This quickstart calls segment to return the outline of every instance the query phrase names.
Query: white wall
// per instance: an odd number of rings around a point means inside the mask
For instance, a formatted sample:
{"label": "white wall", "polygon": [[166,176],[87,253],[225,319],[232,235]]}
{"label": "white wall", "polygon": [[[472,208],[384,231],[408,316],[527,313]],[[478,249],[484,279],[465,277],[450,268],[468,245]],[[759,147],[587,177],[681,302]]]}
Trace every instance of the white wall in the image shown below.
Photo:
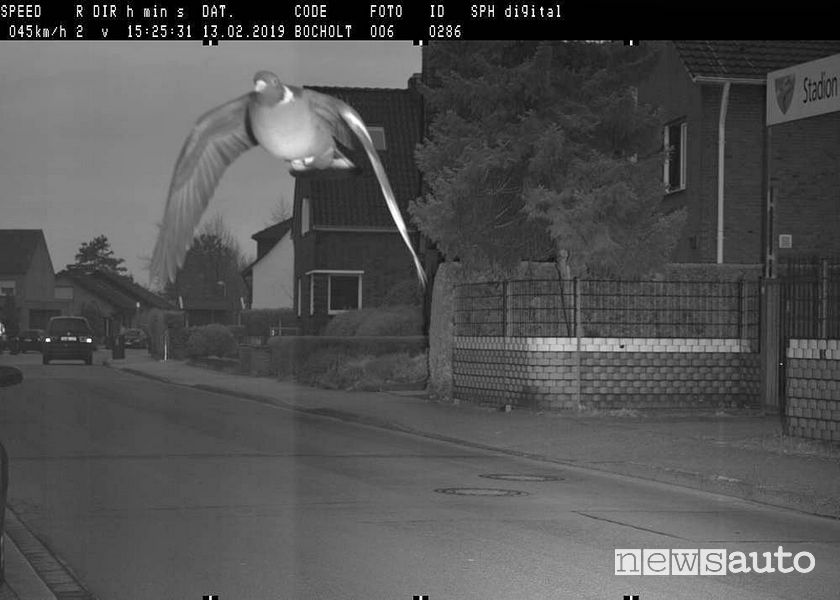
{"label": "white wall", "polygon": [[291,233],[287,233],[253,268],[253,290],[252,309],[294,308],[294,247],[291,237]]}

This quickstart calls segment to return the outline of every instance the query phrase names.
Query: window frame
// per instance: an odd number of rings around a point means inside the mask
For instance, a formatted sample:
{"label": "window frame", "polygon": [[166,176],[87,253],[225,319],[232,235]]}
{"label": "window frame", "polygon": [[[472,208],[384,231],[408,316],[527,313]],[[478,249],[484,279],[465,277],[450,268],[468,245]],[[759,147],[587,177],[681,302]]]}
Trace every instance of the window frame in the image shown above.
{"label": "window frame", "polygon": [[[686,156],[687,144],[687,120],[683,118],[666,124],[663,129],[663,145],[664,149],[663,180],[667,187],[666,193],[673,193],[685,190],[687,186],[686,184],[687,164]],[[677,186],[673,186],[670,180],[671,162],[671,158],[670,129],[679,126],[680,135],[680,139],[678,151],[679,167],[679,176],[680,180]]]}
{"label": "window frame", "polygon": [[[362,308],[362,273],[352,273],[335,272],[327,274],[327,314],[332,316],[353,310],[358,310]],[[357,280],[357,304],[356,308],[346,309],[332,309],[332,283],[333,277],[355,277]]]}
{"label": "window frame", "polygon": [[311,200],[307,197],[303,197],[301,200],[301,236],[305,236],[311,229]]}
{"label": "window frame", "polygon": [[[387,151],[387,139],[384,126],[368,126],[368,130],[370,134],[372,140],[377,151]],[[378,139],[377,135],[381,135],[381,147],[377,145]]]}

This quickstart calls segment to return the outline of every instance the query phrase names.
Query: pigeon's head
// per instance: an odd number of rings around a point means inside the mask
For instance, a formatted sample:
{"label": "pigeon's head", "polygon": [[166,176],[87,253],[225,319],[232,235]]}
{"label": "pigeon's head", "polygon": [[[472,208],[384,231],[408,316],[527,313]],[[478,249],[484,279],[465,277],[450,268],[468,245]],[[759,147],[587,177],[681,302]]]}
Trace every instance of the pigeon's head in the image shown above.
{"label": "pigeon's head", "polygon": [[279,103],[284,104],[289,102],[293,99],[294,95],[291,89],[287,86],[280,82],[279,78],[273,72],[263,70],[257,72],[254,77],[254,89],[266,103],[274,104]]}

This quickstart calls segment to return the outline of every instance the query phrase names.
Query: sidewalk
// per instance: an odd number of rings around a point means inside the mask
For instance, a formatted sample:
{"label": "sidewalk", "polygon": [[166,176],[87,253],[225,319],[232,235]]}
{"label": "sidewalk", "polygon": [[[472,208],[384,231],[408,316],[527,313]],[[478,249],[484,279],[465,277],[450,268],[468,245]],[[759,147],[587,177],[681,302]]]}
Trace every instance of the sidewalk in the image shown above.
{"label": "sidewalk", "polygon": [[690,412],[606,414],[539,413],[519,410],[507,413],[470,405],[437,404],[426,399],[422,392],[342,392],[317,389],[274,379],[227,374],[175,361],[155,361],[143,351],[130,351],[124,360],[103,359],[106,365],[131,373],[177,384],[226,393],[297,410],[368,424],[574,466],[670,483],[840,519],[840,447],[782,436],[779,418],[741,411],[723,414]]}

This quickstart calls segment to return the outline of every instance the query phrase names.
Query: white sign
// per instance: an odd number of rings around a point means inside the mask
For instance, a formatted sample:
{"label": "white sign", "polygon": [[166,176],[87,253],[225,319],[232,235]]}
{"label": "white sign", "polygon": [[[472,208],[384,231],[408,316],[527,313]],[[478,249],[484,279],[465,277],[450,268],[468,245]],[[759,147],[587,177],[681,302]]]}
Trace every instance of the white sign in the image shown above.
{"label": "white sign", "polygon": [[766,91],[767,125],[771,125],[814,116],[840,110],[840,54],[832,56],[768,73]]}

